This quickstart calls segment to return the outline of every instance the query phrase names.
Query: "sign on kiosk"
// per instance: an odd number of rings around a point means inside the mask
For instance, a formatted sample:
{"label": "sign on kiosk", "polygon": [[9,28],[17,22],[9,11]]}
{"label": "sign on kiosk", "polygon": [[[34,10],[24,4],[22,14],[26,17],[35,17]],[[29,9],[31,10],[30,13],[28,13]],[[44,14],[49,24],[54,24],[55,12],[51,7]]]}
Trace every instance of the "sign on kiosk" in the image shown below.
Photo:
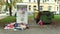
{"label": "sign on kiosk", "polygon": [[28,24],[28,12],[27,14],[28,8],[27,3],[18,3],[16,4],[17,8],[17,18],[16,16],[17,21],[15,22],[19,23],[23,23]]}

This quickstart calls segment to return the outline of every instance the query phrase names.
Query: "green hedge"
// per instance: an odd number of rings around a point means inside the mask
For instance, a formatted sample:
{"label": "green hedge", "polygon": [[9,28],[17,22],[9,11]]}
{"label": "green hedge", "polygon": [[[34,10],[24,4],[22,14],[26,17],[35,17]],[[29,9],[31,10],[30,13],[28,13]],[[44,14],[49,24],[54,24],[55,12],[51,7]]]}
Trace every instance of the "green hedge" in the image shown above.
{"label": "green hedge", "polygon": [[43,11],[42,13],[42,17],[41,15],[40,19],[43,20],[44,23],[51,23],[53,18],[54,18],[54,16],[53,12],[47,11]]}
{"label": "green hedge", "polygon": [[5,18],[0,20],[0,26],[6,26],[4,25],[12,22],[15,22],[16,21],[16,17],[12,16],[9,16]]}

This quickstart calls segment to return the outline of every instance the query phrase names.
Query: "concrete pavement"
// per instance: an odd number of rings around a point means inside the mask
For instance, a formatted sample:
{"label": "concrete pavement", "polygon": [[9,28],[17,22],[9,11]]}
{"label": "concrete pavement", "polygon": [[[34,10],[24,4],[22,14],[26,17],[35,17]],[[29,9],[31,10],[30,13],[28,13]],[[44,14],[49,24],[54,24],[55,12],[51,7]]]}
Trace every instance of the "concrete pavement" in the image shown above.
{"label": "concrete pavement", "polygon": [[60,34],[60,27],[58,27],[56,28],[50,25],[48,26],[44,26],[43,28],[37,27],[39,28],[31,28],[24,30],[18,30],[16,31],[12,30],[8,30],[0,29],[0,34]]}
{"label": "concrete pavement", "polygon": [[9,15],[4,14],[0,14],[0,19],[2,19],[6,17],[7,16]]}
{"label": "concrete pavement", "polygon": [[44,25],[41,29],[40,27],[37,23],[36,25],[34,20],[30,20],[29,23],[29,27],[30,25],[29,29],[23,30],[16,30],[18,31],[10,30],[5,30],[0,28],[0,34],[60,34],[60,27],[51,25]]}

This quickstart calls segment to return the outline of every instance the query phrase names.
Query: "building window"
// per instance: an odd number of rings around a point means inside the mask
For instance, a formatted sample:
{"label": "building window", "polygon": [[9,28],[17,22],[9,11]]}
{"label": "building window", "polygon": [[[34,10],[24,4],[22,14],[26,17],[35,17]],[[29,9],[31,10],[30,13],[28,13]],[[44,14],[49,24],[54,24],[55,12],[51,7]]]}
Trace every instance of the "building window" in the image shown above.
{"label": "building window", "polygon": [[20,0],[20,2],[23,2],[23,0]]}
{"label": "building window", "polygon": [[58,8],[57,6],[57,10],[58,12]]}
{"label": "building window", "polygon": [[48,1],[50,0],[43,0],[43,3]]}
{"label": "building window", "polygon": [[6,0],[7,3],[11,3],[11,0]]}
{"label": "building window", "polygon": [[36,10],[36,6],[33,6],[33,10],[35,11]]}
{"label": "building window", "polygon": [[31,0],[28,1],[31,2]]}
{"label": "building window", "polygon": [[36,2],[35,0],[33,1]]}
{"label": "building window", "polygon": [[43,10],[43,6],[40,6],[40,10]]}
{"label": "building window", "polygon": [[22,0],[17,0],[18,3],[22,3],[24,1]]}
{"label": "building window", "polygon": [[43,4],[45,1],[46,0],[43,0]]}
{"label": "building window", "polygon": [[56,3],[56,0],[55,1]]}
{"label": "building window", "polygon": [[31,6],[29,4],[29,10],[31,10]]}
{"label": "building window", "polygon": [[46,2],[47,0],[44,1]]}
{"label": "building window", "polygon": [[48,10],[51,10],[51,7],[53,6],[48,6]]}
{"label": "building window", "polygon": [[35,5],[34,7],[36,7]]}

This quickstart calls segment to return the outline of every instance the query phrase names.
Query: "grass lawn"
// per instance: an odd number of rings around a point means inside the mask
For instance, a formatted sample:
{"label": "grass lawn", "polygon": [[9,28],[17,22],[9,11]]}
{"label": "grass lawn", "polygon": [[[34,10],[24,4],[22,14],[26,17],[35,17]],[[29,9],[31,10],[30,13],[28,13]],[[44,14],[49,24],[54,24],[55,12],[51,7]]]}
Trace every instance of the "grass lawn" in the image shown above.
{"label": "grass lawn", "polygon": [[27,16],[30,18],[34,18],[34,16]]}
{"label": "grass lawn", "polygon": [[[56,20],[60,20],[60,15],[54,15],[54,19]],[[29,18],[34,18],[34,16],[29,16]]]}
{"label": "grass lawn", "polygon": [[11,23],[16,21],[16,17],[13,16],[9,16],[5,18],[0,20],[0,26],[5,26],[5,24]]}
{"label": "grass lawn", "polygon": [[54,15],[54,19],[56,20],[60,20],[60,15]]}

